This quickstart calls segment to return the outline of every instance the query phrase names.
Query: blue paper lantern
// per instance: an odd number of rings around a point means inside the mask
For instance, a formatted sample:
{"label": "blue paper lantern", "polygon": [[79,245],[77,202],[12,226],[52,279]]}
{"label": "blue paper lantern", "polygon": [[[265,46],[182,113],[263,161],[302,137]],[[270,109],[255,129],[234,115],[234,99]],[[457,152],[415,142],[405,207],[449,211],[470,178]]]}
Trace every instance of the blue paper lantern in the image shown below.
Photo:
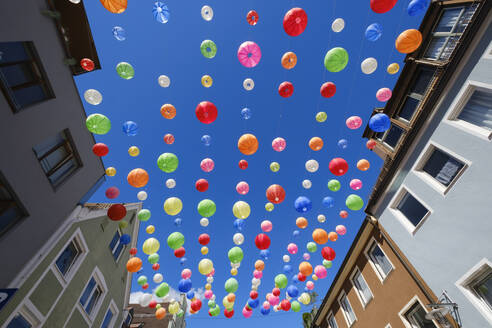
{"label": "blue paper lantern", "polygon": [[383,132],[389,129],[391,124],[391,121],[387,114],[382,113],[378,113],[371,117],[368,124],[371,129],[375,132]]}
{"label": "blue paper lantern", "polygon": [[383,30],[382,26],[378,23],[374,23],[370,25],[369,25],[366,30],[365,33],[366,38],[370,41],[377,41],[382,35]]}
{"label": "blue paper lantern", "polygon": [[411,0],[407,8],[407,13],[411,16],[415,16],[425,12],[427,9],[429,5],[430,0]]}
{"label": "blue paper lantern", "polygon": [[245,222],[245,220],[241,219],[236,219],[234,222],[234,226],[237,230],[241,231],[243,229]]}
{"label": "blue paper lantern", "polygon": [[179,282],[178,286],[178,290],[183,293],[186,293],[190,291],[192,287],[192,281],[189,279],[181,279]]}
{"label": "blue paper lantern", "polygon": [[335,199],[333,197],[327,196],[328,197],[324,197],[322,202],[325,207],[330,208],[334,207],[335,203]]}
{"label": "blue paper lantern", "polygon": [[118,26],[114,26],[112,30],[113,36],[114,36],[116,40],[120,41],[124,41],[126,38],[126,32],[122,27]]}
{"label": "blue paper lantern", "polygon": [[180,259],[180,264],[183,265],[186,263],[187,259],[187,258],[184,257]]}
{"label": "blue paper lantern", "polygon": [[212,139],[210,135],[203,135],[201,138],[202,143],[206,146],[210,146],[211,142],[211,138]]}
{"label": "blue paper lantern", "polygon": [[261,312],[262,315],[268,315],[270,313],[270,309],[261,308],[260,312]]}
{"label": "blue paper lantern", "polygon": [[338,144],[338,148],[339,147],[342,149],[346,149],[348,146],[348,141],[345,139],[340,139],[337,144]]}
{"label": "blue paper lantern", "polygon": [[127,234],[122,234],[120,237],[120,243],[124,245],[125,245],[129,244],[131,240],[131,236]]}
{"label": "blue paper lantern", "polygon": [[301,213],[305,213],[309,211],[312,207],[312,203],[309,198],[308,198],[304,196],[299,196],[295,201],[294,206],[297,212]]}
{"label": "blue paper lantern", "polygon": [[288,274],[292,272],[292,266],[288,264],[285,264],[283,267],[283,269],[284,273]]}
{"label": "blue paper lantern", "polygon": [[258,307],[259,303],[259,299],[257,297],[256,299],[252,300],[254,299],[249,299],[248,301],[248,305],[253,309],[257,307]]}
{"label": "blue paper lantern", "polygon": [[182,219],[180,218],[176,218],[174,221],[175,226],[179,227],[181,225],[182,221]]}
{"label": "blue paper lantern", "polygon": [[136,136],[138,132],[138,124],[132,121],[128,121],[124,123],[123,124],[122,129],[124,133],[128,136]]}
{"label": "blue paper lantern", "polygon": [[293,237],[296,237],[300,235],[300,234],[299,230],[294,230],[293,233]]}
{"label": "blue paper lantern", "polygon": [[250,109],[248,108],[243,108],[241,111],[241,116],[246,120],[250,119],[252,114]]}
{"label": "blue paper lantern", "polygon": [[266,260],[267,260],[270,254],[270,252],[267,248],[267,250],[261,250],[260,253],[260,257]]}
{"label": "blue paper lantern", "polygon": [[159,2],[155,2],[155,3],[152,10],[153,15],[155,20],[163,24],[168,22],[170,16],[170,12],[167,6],[163,3],[158,1]]}
{"label": "blue paper lantern", "polygon": [[297,287],[294,285],[289,285],[287,288],[287,293],[290,297],[294,298],[298,296],[299,295],[299,291]]}

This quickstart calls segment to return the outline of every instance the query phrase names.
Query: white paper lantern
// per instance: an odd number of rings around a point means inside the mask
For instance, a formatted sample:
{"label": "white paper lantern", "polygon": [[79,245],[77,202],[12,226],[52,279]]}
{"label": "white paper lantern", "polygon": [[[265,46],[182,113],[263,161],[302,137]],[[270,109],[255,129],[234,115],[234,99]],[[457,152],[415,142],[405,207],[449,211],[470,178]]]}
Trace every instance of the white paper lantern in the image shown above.
{"label": "white paper lantern", "polygon": [[306,189],[310,189],[312,185],[312,182],[310,180],[306,179],[302,181],[302,186]]}
{"label": "white paper lantern", "polygon": [[143,191],[139,191],[137,194],[137,198],[141,201],[142,201],[146,200],[148,196],[147,192]]}
{"label": "white paper lantern", "polygon": [[332,24],[332,30],[337,33],[341,32],[344,28],[345,26],[345,22],[342,18],[338,18],[334,20]]}
{"label": "white paper lantern", "polygon": [[233,238],[233,242],[237,245],[239,245],[243,244],[244,240],[244,238],[243,234],[239,233],[235,233],[237,234],[234,234]]}
{"label": "white paper lantern", "polygon": [[207,227],[209,225],[209,221],[208,218],[202,218],[200,221],[200,225],[204,227]]}
{"label": "white paper lantern", "polygon": [[250,91],[254,88],[255,84],[253,80],[250,78],[246,78],[243,82],[243,86],[245,90]]}
{"label": "white paper lantern", "polygon": [[161,283],[163,280],[163,275],[159,273],[155,273],[157,274],[154,274],[153,279],[154,283]]}
{"label": "white paper lantern", "polygon": [[152,299],[152,294],[146,293],[145,293],[141,295],[139,301],[140,306],[145,307],[147,307],[150,303]]}
{"label": "white paper lantern", "polygon": [[317,218],[318,220],[318,222],[323,223],[326,221],[326,217],[322,214],[319,214]]}
{"label": "white paper lantern", "polygon": [[166,187],[170,189],[174,188],[176,185],[176,181],[173,179],[170,179],[166,180]]}
{"label": "white paper lantern", "polygon": [[283,257],[283,261],[286,263],[290,262],[290,256],[288,255],[284,255]]}
{"label": "white paper lantern", "polygon": [[316,172],[319,168],[319,164],[316,160],[312,159],[307,161],[306,160],[305,167],[307,171],[312,173]]}
{"label": "white paper lantern", "polygon": [[87,102],[92,105],[97,105],[101,103],[102,101],[102,95],[98,90],[94,89],[89,89],[84,92],[84,98],[86,101]]}
{"label": "white paper lantern", "polygon": [[201,8],[201,14],[202,18],[206,21],[211,21],[213,18],[213,14],[214,16],[213,10],[210,6],[206,5]]}
{"label": "white paper lantern", "polygon": [[378,64],[376,59],[372,57],[368,57],[370,58],[366,58],[361,64],[361,69],[364,74],[372,74],[377,68]]}
{"label": "white paper lantern", "polygon": [[158,78],[158,83],[161,87],[166,88],[170,86],[170,78],[168,76],[164,75],[160,75]]}

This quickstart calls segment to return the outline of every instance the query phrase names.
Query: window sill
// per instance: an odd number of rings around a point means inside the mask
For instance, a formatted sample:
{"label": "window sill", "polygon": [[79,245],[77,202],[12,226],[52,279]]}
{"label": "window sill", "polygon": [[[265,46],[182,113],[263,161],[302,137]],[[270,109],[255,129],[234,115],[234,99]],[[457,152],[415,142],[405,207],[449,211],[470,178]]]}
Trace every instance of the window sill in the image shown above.
{"label": "window sill", "polygon": [[492,131],[476,126],[465,121],[460,120],[456,119],[451,119],[453,120],[444,120],[447,124],[459,129],[469,134],[471,134],[481,139],[488,141],[492,141]]}

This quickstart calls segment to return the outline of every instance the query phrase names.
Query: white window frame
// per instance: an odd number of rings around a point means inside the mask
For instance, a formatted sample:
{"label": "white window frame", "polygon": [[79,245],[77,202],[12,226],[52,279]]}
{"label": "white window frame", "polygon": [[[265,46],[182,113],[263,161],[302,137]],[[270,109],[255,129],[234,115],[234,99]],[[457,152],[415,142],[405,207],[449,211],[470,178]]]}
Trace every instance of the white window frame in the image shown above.
{"label": "white window frame", "polygon": [[481,275],[483,274],[483,271],[492,268],[492,263],[488,258],[483,258],[474,266],[459,279],[454,283],[457,287],[488,322],[492,325],[492,312],[488,306],[480,299],[476,295],[470,288],[469,285]]}
{"label": "white window frame", "polygon": [[[424,304],[416,294],[400,311],[398,314],[401,320],[406,328],[416,328],[406,319],[405,315],[408,310],[418,302],[427,314],[429,312],[425,305]],[[436,328],[440,327],[435,320],[432,320]]]}
{"label": "white window frame", "polygon": [[[77,299],[76,304],[77,308],[87,322],[89,326],[93,326],[92,325],[102,306],[104,299],[108,292],[108,288],[105,282],[104,276],[97,266],[96,266],[84,285],[84,287],[81,292]],[[87,314],[84,308],[80,303],[80,298],[81,298],[91,279],[94,278],[96,282],[95,290],[98,285],[102,290],[101,295],[97,303],[94,307],[91,315]]]}
{"label": "white window frame", "polygon": [[8,326],[17,314],[21,315],[34,327],[41,327],[44,322],[45,318],[34,305],[29,299],[30,298],[26,297],[24,302],[21,303],[10,315],[5,322],[1,327],[3,328]]}
{"label": "white window frame", "polygon": [[119,311],[117,306],[113,299],[111,299],[109,305],[104,313],[100,326],[102,326],[104,319],[109,309],[110,310],[111,310],[113,314],[113,316],[108,326],[109,327],[114,327],[116,322],[116,320],[119,314]]}
{"label": "white window frame", "polygon": [[[89,252],[89,248],[82,233],[80,228],[77,228],[75,232],[72,234],[68,240],[59,251],[52,262],[50,266],[54,274],[64,289],[70,283],[74,276],[78,271],[80,267],[84,261]],[[63,275],[57,267],[56,262],[59,257],[72,241],[75,241],[80,250],[80,253],[70,267],[66,275]]]}
{"label": "white window frame", "polygon": [[[370,264],[376,274],[376,275],[381,282],[382,284],[388,278],[395,269],[395,267],[392,262],[383,249],[375,239],[374,237],[371,237],[370,241],[367,245],[364,251],[364,254],[366,258]],[[391,265],[393,269],[384,276],[383,277],[382,269],[378,268],[379,264],[377,264],[373,261],[372,257],[369,253],[370,251],[373,247],[373,245],[377,245],[381,250],[388,261]]]}
{"label": "white window frame", "polygon": [[[114,259],[116,263],[118,263],[122,255],[123,254],[126,247],[126,245],[123,245],[123,247],[120,253],[116,259],[114,257],[114,253],[120,244],[121,242],[121,237],[123,234],[120,228],[118,228],[117,231],[118,232],[120,237],[112,250],[110,248],[111,255],[113,259]],[[112,239],[114,236],[113,234],[113,236]],[[108,247],[109,249],[109,244]]]}
{"label": "white window frame", "polygon": [[[337,322],[335,317],[332,311],[330,311],[326,317],[327,327],[330,328],[339,328],[338,326],[338,322]],[[332,327],[332,325],[331,325],[329,320],[330,318],[334,318],[333,319],[335,323],[336,327]]]}
{"label": "white window frame", "polygon": [[486,129],[457,118],[462,110],[469,100],[476,89],[481,89],[492,93],[492,84],[471,80],[467,80],[450,106],[445,116],[446,118],[444,122],[454,127],[480,138],[488,141],[492,141],[492,131]]}
{"label": "white window frame", "polygon": [[[370,302],[374,299],[374,295],[362,273],[358,267],[356,267],[352,273],[350,277],[350,282],[351,280],[352,284],[361,303],[363,308],[365,309]],[[365,300],[362,291],[357,286],[355,277],[358,273],[361,276],[365,283],[368,289],[371,294],[371,298],[369,300]]]}
{"label": "white window frame", "polygon": [[[457,154],[451,150],[434,141],[430,140],[425,147],[423,152],[419,156],[417,160],[411,170],[412,172],[438,192],[442,195],[445,196],[458,180],[464,173],[472,163],[472,162]],[[423,170],[423,168],[427,162],[430,157],[436,149],[441,151],[447,154],[457,160],[463,163],[464,165],[448,186],[443,185],[433,177]]]}
{"label": "white window frame", "polygon": [[[357,321],[357,317],[355,313],[354,309],[349,300],[347,295],[343,290],[338,297],[338,301],[341,311],[343,314],[343,316],[348,327],[350,327],[356,323]],[[353,322],[350,322],[349,319],[348,314],[346,313],[344,308],[343,307],[341,299],[345,297],[347,301],[351,308],[355,318]]]}
{"label": "white window frame", "polygon": [[[425,202],[420,198],[405,185],[403,184],[398,190],[393,198],[390,203],[389,210],[398,220],[409,233],[413,237],[433,212],[432,208]],[[427,213],[420,221],[416,226],[397,208],[399,204],[402,200],[406,193],[408,193],[412,196],[425,207],[429,210]],[[433,179],[431,176],[429,179]]]}
{"label": "white window frame", "polygon": [[484,54],[482,57],[482,58],[487,59],[492,59],[492,41],[491,41]]}
{"label": "white window frame", "polygon": [[390,324],[389,323],[384,327],[387,328],[392,328]]}

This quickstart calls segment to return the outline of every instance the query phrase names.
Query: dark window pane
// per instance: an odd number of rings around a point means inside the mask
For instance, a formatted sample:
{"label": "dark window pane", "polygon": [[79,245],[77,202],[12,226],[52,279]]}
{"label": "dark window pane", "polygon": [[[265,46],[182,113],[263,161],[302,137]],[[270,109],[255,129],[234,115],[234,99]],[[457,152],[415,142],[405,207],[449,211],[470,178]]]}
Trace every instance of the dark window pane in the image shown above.
{"label": "dark window pane", "polygon": [[414,98],[407,96],[407,97],[404,104],[400,110],[398,116],[408,121],[410,121],[415,111],[418,106],[420,101]]}
{"label": "dark window pane", "polygon": [[117,260],[120,254],[121,253],[124,246],[121,242],[120,242],[117,247],[113,254],[114,259]]}
{"label": "dark window pane", "polygon": [[438,37],[434,36],[431,41],[426,51],[425,56],[426,58],[433,59],[440,59],[440,55],[442,50],[446,43],[448,38],[447,36],[440,36]]}
{"label": "dark window pane", "polygon": [[36,103],[49,98],[47,94],[41,85],[37,84],[38,85],[33,85],[28,87],[15,90],[13,92],[16,101],[21,108],[25,107],[32,104]]}
{"label": "dark window pane", "polygon": [[418,76],[413,85],[411,89],[411,92],[418,94],[423,96],[426,92],[428,88],[434,74],[434,70],[423,69],[419,71]]}
{"label": "dark window pane", "polygon": [[126,325],[130,325],[131,321],[132,321],[132,317],[130,313],[129,313],[125,319],[125,323]]}
{"label": "dark window pane", "polygon": [[424,165],[423,170],[433,177],[441,183],[446,186],[450,184],[462,168],[463,168],[464,164],[454,159],[454,158],[438,149],[434,149],[432,154]]}
{"label": "dark window pane", "polygon": [[490,130],[492,130],[492,93],[481,90],[475,90],[465,106],[457,118],[463,120],[480,127]]}
{"label": "dark window pane", "polygon": [[72,241],[62,253],[59,257],[56,262],[56,265],[62,274],[65,275],[68,271],[71,266],[75,261],[76,258],[79,253],[79,252],[74,242]]}
{"label": "dark window pane", "polygon": [[384,142],[393,148],[396,146],[400,138],[403,133],[403,129],[395,125],[392,125],[385,138]]}
{"label": "dark window pane", "polygon": [[13,191],[7,183],[2,174],[0,174],[0,235],[6,231],[20,220],[26,216],[27,214],[20,204],[15,196]]}
{"label": "dark window pane", "polygon": [[84,306],[86,304],[87,300],[89,297],[96,284],[95,279],[93,278],[91,278],[85,290],[80,299],[80,303]]}
{"label": "dark window pane", "polygon": [[464,7],[453,7],[455,8],[446,9],[444,10],[438,23],[434,30],[434,32],[451,32],[458,21],[459,16],[463,8]]}
{"label": "dark window pane", "polygon": [[465,11],[462,15],[456,28],[454,32],[460,33],[464,32],[464,31],[469,23],[470,23],[471,19],[475,12],[477,8],[478,4],[474,4],[469,6],[468,6]]}
{"label": "dark window pane", "polygon": [[109,248],[112,252],[113,251],[120,238],[120,236],[119,231],[116,231],[116,232],[111,242],[110,243]]}
{"label": "dark window pane", "polygon": [[460,36],[452,36],[448,38],[448,41],[440,57],[441,60],[445,60],[449,59],[455,48],[460,38]]}
{"label": "dark window pane", "polygon": [[23,42],[0,42],[0,50],[1,54],[0,59],[0,64],[21,61],[31,59],[27,51]]}
{"label": "dark window pane", "polygon": [[46,173],[47,173],[57,165],[63,161],[69,154],[64,146],[59,146],[56,150],[52,152],[43,159],[40,162],[45,172]]}
{"label": "dark window pane", "polygon": [[419,303],[416,303],[405,315],[406,319],[412,324],[412,327],[425,328],[436,328],[436,327],[432,321],[425,318],[426,313],[425,311]]}
{"label": "dark window pane", "polygon": [[428,212],[428,209],[424,206],[407,191],[401,200],[396,208],[416,227]]}
{"label": "dark window pane", "polygon": [[3,209],[0,213],[0,233],[5,231],[6,230],[17,221],[24,217],[25,216],[23,212],[20,208],[15,205],[14,206]]}
{"label": "dark window pane", "polygon": [[383,140],[382,139],[384,135],[384,132],[378,132],[374,134],[374,137],[379,140]]}
{"label": "dark window pane", "polygon": [[392,269],[392,265],[391,264],[381,249],[378,245],[375,245],[372,250],[371,253],[373,259],[379,266],[382,271],[383,276],[387,276]]}
{"label": "dark window pane", "polygon": [[58,134],[51,136],[50,137],[45,139],[33,147],[38,159],[40,158],[47,153],[52,149],[57,147],[61,144],[62,144],[65,139],[65,134],[63,133],[58,133]]}
{"label": "dark window pane", "polygon": [[78,167],[78,165],[76,161],[73,157],[72,159],[68,161],[57,169],[53,174],[49,176],[49,179],[53,186],[57,186],[59,184],[70,174]]}
{"label": "dark window pane", "polygon": [[35,74],[32,70],[31,64],[28,62],[23,62],[17,64],[6,66],[0,67],[0,71],[9,87],[13,87],[21,84],[38,80]]}
{"label": "dark window pane", "polygon": [[102,292],[99,287],[96,287],[96,288],[85,308],[85,311],[89,314],[91,314],[100,297],[102,293]]}
{"label": "dark window pane", "polygon": [[111,321],[113,317],[113,313],[110,308],[107,312],[102,323],[101,328],[108,328]]}
{"label": "dark window pane", "polygon": [[33,327],[21,314],[17,314],[12,320],[7,327],[8,328],[29,328]]}
{"label": "dark window pane", "polygon": [[486,277],[473,287],[474,290],[490,309],[492,310],[492,273],[489,273]]}

